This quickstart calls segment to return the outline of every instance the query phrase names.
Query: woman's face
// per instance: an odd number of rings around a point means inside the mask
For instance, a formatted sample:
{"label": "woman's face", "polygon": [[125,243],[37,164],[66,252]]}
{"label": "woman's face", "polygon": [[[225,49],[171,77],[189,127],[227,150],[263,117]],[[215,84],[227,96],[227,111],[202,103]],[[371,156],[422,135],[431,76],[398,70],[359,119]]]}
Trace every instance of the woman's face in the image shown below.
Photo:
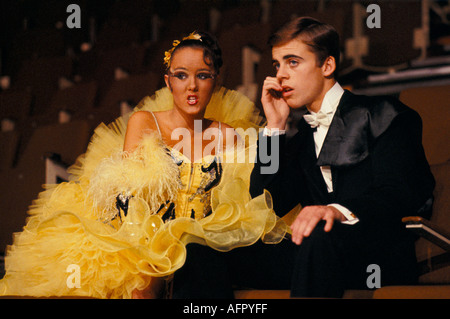
{"label": "woman's face", "polygon": [[206,107],[210,100],[216,84],[216,75],[212,66],[208,66],[205,62],[203,48],[185,47],[177,50],[171,59],[171,63],[169,71],[165,78],[166,85],[170,88],[173,95],[174,103],[174,107],[178,108],[182,113],[188,114],[197,118],[203,117]]}

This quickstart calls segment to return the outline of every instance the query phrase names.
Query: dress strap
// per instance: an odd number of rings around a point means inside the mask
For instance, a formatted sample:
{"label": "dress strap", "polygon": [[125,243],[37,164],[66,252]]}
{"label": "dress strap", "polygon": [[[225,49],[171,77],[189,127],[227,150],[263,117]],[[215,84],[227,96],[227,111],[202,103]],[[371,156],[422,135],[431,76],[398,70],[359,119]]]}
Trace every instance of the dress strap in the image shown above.
{"label": "dress strap", "polygon": [[162,136],[158,122],[153,112],[150,111],[150,112],[152,115],[156,124],[160,137],[162,138]]}
{"label": "dress strap", "polygon": [[219,132],[218,139],[218,155],[220,156],[222,152],[222,136],[221,123],[219,120],[218,127]]}

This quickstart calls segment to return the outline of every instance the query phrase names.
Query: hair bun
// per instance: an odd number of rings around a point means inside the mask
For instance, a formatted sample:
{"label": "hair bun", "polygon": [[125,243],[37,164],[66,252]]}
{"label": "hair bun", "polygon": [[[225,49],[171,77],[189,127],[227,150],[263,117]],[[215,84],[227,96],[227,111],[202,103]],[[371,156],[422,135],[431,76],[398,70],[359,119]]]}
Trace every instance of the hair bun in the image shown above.
{"label": "hair bun", "polygon": [[192,34],[200,36],[200,39],[193,38],[185,39],[181,41],[177,41],[176,45],[170,50],[166,52],[165,63],[169,68],[171,58],[175,52],[181,48],[186,47],[200,47],[204,49],[204,56],[210,58],[212,62],[214,69],[218,75],[220,70],[223,64],[222,51],[217,40],[214,36],[206,32],[193,32]]}
{"label": "hair bun", "polygon": [[223,65],[222,52],[217,40],[214,36],[206,32],[198,32],[198,33],[201,37],[202,42],[209,48],[214,55],[212,60],[216,61],[215,63],[218,67],[219,68]]}

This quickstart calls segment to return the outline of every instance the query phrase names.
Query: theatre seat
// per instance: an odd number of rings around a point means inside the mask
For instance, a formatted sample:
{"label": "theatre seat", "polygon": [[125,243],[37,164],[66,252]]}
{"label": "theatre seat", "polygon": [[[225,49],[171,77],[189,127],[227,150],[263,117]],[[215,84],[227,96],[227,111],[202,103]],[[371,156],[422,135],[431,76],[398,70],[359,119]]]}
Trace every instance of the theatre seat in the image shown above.
{"label": "theatre seat", "polygon": [[0,157],[0,172],[13,167],[14,162],[19,143],[19,133],[16,131],[12,131],[8,132],[0,132],[0,149],[2,150],[2,154]]}
{"label": "theatre seat", "polygon": [[2,182],[0,185],[0,202],[2,206],[0,210],[1,229],[0,236],[0,252],[12,243],[12,234],[21,230],[25,224],[28,208],[37,197],[38,193],[43,190],[42,185],[45,181],[45,157],[51,154],[58,154],[62,162],[69,165],[75,162],[76,158],[85,151],[90,135],[88,123],[85,121],[74,121],[66,124],[56,124],[36,128],[33,133],[24,151],[21,155],[16,166],[2,171]]}
{"label": "theatre seat", "polygon": [[424,298],[437,296],[441,298],[450,298],[450,195],[450,160],[448,162],[431,166],[433,174],[436,180],[436,187],[434,193],[434,197],[433,212],[430,221],[417,216],[412,216],[404,218],[403,220],[407,228],[416,233],[421,237],[416,244],[416,252],[421,272],[419,280],[419,286],[411,286],[407,291],[405,287],[392,288],[385,294],[390,294],[394,291],[402,292],[402,296],[409,297],[413,297],[420,292],[425,293]]}
{"label": "theatre seat", "polygon": [[133,74],[123,79],[114,81],[110,85],[104,96],[100,101],[98,107],[101,109],[119,107],[119,103],[122,101],[130,101],[134,106],[143,98],[154,93],[159,87],[162,77],[157,74],[151,72],[149,73]]}
{"label": "theatre seat", "polygon": [[373,295],[373,299],[434,299],[450,299],[450,285],[441,286],[431,285],[425,285],[423,286],[395,286],[383,287],[374,291]]}
{"label": "theatre seat", "polygon": [[421,273],[418,286],[406,286],[384,287],[374,293],[374,298],[450,298],[450,151],[448,146],[450,142],[450,132],[448,128],[448,120],[450,116],[450,86],[435,86],[431,87],[414,88],[403,91],[400,96],[401,101],[414,109],[421,115],[423,123],[423,143],[426,155],[431,167],[431,170],[436,182],[432,215],[429,221],[417,216],[410,216],[403,219],[406,227],[420,236],[416,244],[416,253]]}
{"label": "theatre seat", "polygon": [[51,99],[57,88],[58,79],[62,77],[70,78],[73,68],[73,61],[68,57],[42,57],[44,58],[32,59],[24,61],[15,81],[13,88],[23,90],[29,90],[34,98],[32,106],[32,114],[40,114],[45,113],[48,109]]}
{"label": "theatre seat", "polygon": [[434,164],[443,163],[450,159],[450,132],[448,124],[450,117],[450,85],[444,85],[442,86],[420,87],[408,89],[401,92],[400,97],[401,101],[415,110],[420,114],[423,124],[423,143],[427,159],[430,164]]}
{"label": "theatre seat", "polygon": [[[431,166],[432,172],[436,179],[436,186],[434,194],[435,198],[431,220],[426,220],[420,217],[414,216],[407,217],[403,219],[406,226],[412,231],[421,236],[416,243],[416,251],[418,260],[419,268],[421,272],[418,285],[402,286],[387,286],[374,290],[370,298],[377,299],[450,299],[450,187],[450,161],[445,163]],[[361,296],[360,292],[353,292],[353,296]],[[352,297],[352,292],[346,292],[348,296]]]}
{"label": "theatre seat", "polygon": [[31,112],[32,96],[29,90],[23,89],[24,90],[16,89],[11,89],[0,92],[0,119],[9,118],[15,120],[19,122],[24,122],[30,114]]}

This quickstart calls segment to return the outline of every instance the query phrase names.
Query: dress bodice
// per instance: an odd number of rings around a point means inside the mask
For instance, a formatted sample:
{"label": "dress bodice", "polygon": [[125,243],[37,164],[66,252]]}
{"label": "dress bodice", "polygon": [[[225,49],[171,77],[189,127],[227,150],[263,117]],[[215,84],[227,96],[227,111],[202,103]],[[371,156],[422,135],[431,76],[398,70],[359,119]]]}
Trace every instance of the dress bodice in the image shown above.
{"label": "dress bodice", "polygon": [[[167,202],[161,205],[158,214],[165,220],[183,217],[190,217],[198,220],[209,215],[211,211],[211,189],[220,182],[222,170],[222,166],[220,158],[221,153],[220,149],[222,137],[221,124],[219,121],[218,134],[218,151],[216,155],[207,155],[193,162],[181,152],[173,148],[168,148],[173,159],[178,166],[179,170],[179,176],[181,184],[181,188],[178,192],[175,202]],[[160,135],[161,137],[161,132],[156,118],[152,112]]]}
{"label": "dress bodice", "polygon": [[172,149],[171,153],[174,160],[178,165],[180,173],[181,188],[178,193],[175,203],[167,203],[164,210],[161,212],[164,220],[168,218],[190,217],[196,219],[200,219],[208,216],[211,211],[211,190],[213,186],[217,185],[220,180],[221,174],[221,165],[215,156],[209,155],[196,162],[191,162],[182,154]]}

